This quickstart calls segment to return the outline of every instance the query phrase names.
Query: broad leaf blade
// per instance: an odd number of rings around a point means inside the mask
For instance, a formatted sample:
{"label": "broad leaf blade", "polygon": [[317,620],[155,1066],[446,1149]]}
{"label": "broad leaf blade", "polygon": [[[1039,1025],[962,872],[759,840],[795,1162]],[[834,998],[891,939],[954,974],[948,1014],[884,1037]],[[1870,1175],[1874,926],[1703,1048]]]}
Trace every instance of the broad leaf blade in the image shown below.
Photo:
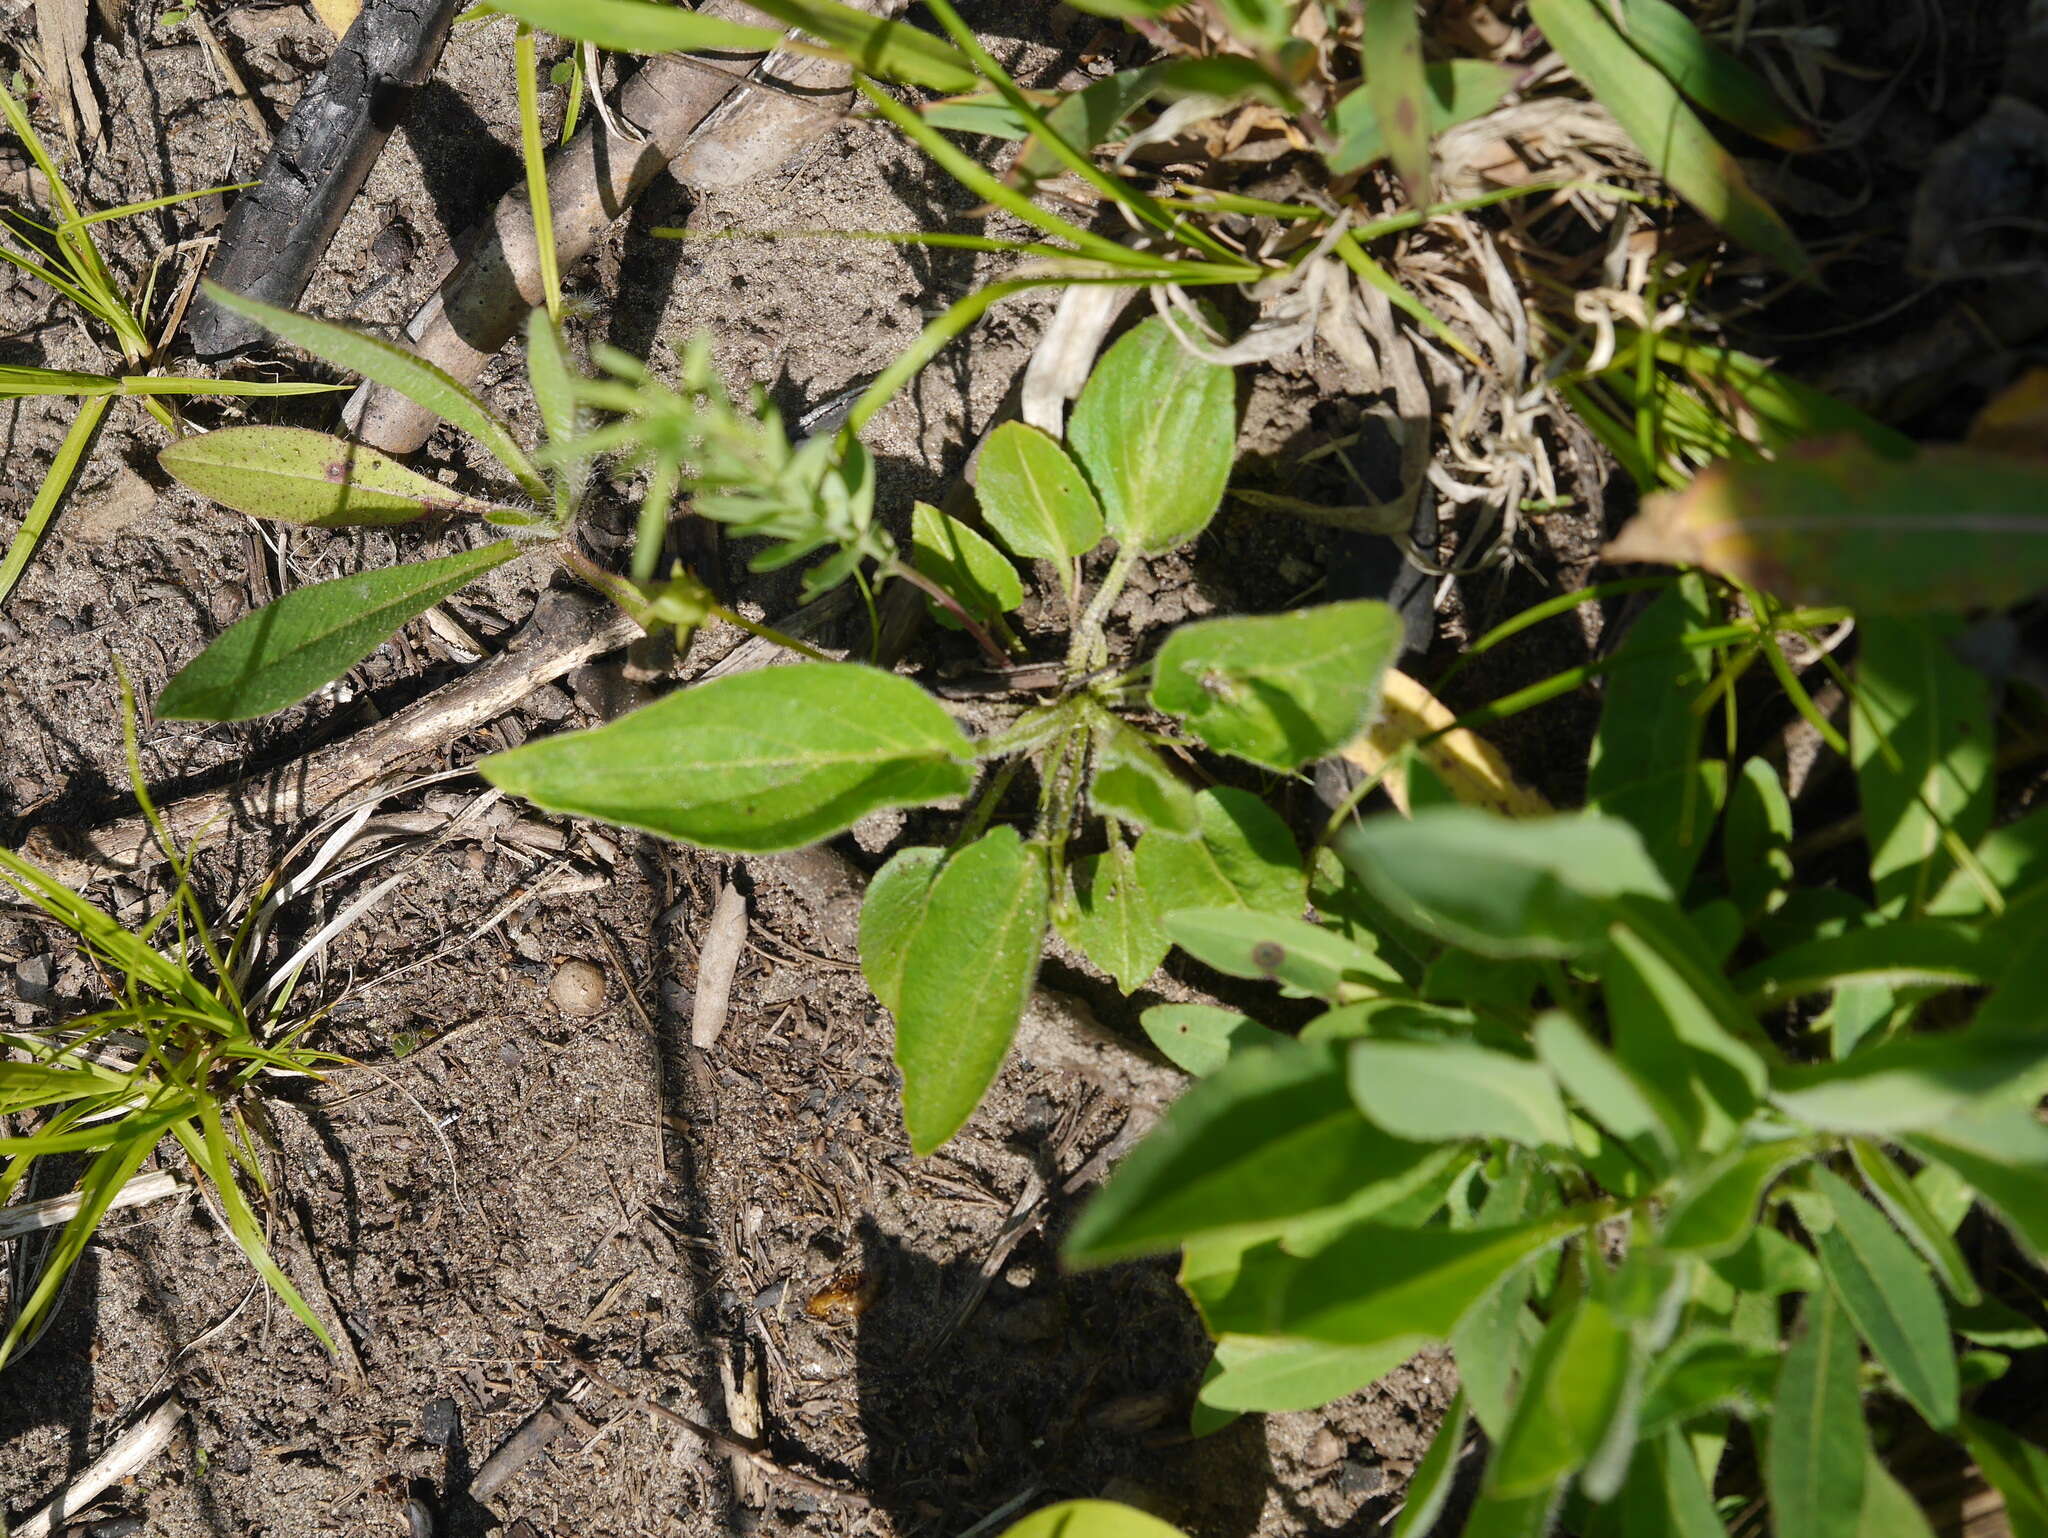
{"label": "broad leaf blade", "polygon": [[1103,536],[1103,516],[1084,475],[1055,440],[1036,428],[1020,422],[1005,422],[992,433],[979,459],[976,489],[984,519],[1000,541],[1021,558],[1070,562],[1092,550]]}
{"label": "broad leaf blade", "polygon": [[1306,901],[1306,877],[1294,839],[1285,822],[1255,795],[1229,787],[1216,787],[1194,795],[1199,835],[1194,840],[1162,832],[1147,833],[1138,843],[1136,854],[1141,877],[1156,894],[1171,894],[1175,907],[1236,907],[1286,917],[1300,917]]}
{"label": "broad leaf blade", "polygon": [[971,746],[941,706],[909,679],[849,663],[804,663],[725,678],[680,691],[603,727],[545,740],[483,759],[478,767],[492,783],[549,809],[597,817],[699,845],[746,853],[798,848],[841,831],[868,813],[892,806],[948,802],[965,794],[972,784]]}
{"label": "broad leaf blade", "polygon": [[1150,699],[1155,708],[1184,720],[1192,732],[1213,748],[1283,772],[1338,750],[1359,733],[1377,702],[1379,678],[1400,648],[1401,622],[1385,604],[1356,600],[1298,610],[1283,615],[1230,617],[1182,626],[1171,635],[1156,657]]}
{"label": "broad leaf blade", "polygon": [[1731,1150],[1684,1180],[1668,1208],[1658,1239],[1666,1250],[1697,1253],[1709,1257],[1727,1254],[1741,1246],[1752,1229],[1765,1191],[1785,1167],[1812,1151],[1806,1142],[1785,1139]]}
{"label": "broad leaf blade", "polygon": [[[926,503],[918,502],[913,507],[912,530],[913,562],[917,570],[936,581],[974,618],[987,623],[1020,606],[1023,596],[1022,582],[1013,564],[982,535]],[[946,628],[961,629],[960,620],[934,601],[929,604],[933,616]]]}
{"label": "broad leaf blade", "polygon": [[1629,1328],[1598,1298],[1585,1297],[1552,1320],[1532,1358],[1516,1410],[1486,1475],[1489,1492],[1504,1498],[1522,1498],[1546,1492],[1591,1462],[1603,1447],[1618,1416],[1623,1413],[1626,1391],[1634,1371],[1634,1350]]}
{"label": "broad leaf blade", "polygon": [[935,880],[919,924],[908,947],[896,1021],[896,1061],[904,1076],[904,1115],[914,1154],[928,1154],[948,1140],[974,1110],[1002,1063],[1027,1000],[1043,946],[1047,922],[1046,880],[1041,853],[1009,828],[997,828],[952,856]]}
{"label": "broad leaf blade", "polygon": [[1336,1001],[1351,989],[1373,994],[1402,984],[1397,974],[1364,945],[1341,934],[1301,920],[1239,909],[1175,909],[1165,916],[1168,937],[1202,962],[1230,975],[1280,983],[1293,993]]}
{"label": "broad leaf blade", "polygon": [[[1135,730],[1105,712],[1094,733],[1092,770],[1088,788],[1089,802],[1096,812],[1149,831],[1148,835],[1186,841],[1198,833],[1201,821],[1195,792]],[[1179,900],[1187,900],[1185,894],[1175,894]],[[1173,889],[1157,887],[1163,893]]]}
{"label": "broad leaf blade", "polygon": [[1072,1500],[1044,1508],[1007,1528],[1001,1538],[1184,1538],[1180,1531],[1146,1512],[1115,1502],[1096,1500]]}
{"label": "broad leaf blade", "polygon": [[1122,543],[1151,554],[1173,548],[1201,533],[1219,506],[1235,453],[1236,423],[1235,381],[1231,369],[1200,360],[1180,342],[1165,317],[1152,317],[1131,330],[1101,358],[1077,402],[1068,431],[1069,444],[1099,495],[1106,529]]}
{"label": "broad leaf blade", "polygon": [[470,552],[346,577],[297,589],[238,621],[168,682],[157,702],[157,714],[164,719],[223,721],[253,719],[297,702],[367,658],[404,623],[520,551],[513,541],[499,541]]}
{"label": "broad leaf blade", "polygon": [[1235,1055],[1175,1102],[1157,1128],[1128,1155],[1107,1184],[1082,1213],[1064,1247],[1068,1263],[1083,1266],[1164,1250],[1203,1237],[1261,1238],[1296,1218],[1342,1206],[1362,1213],[1403,1196],[1428,1172],[1434,1149],[1389,1136],[1364,1120],[1348,1094],[1338,1049],[1287,1044]]}
{"label": "broad leaf blade", "polygon": [[1569,1148],[1572,1142],[1571,1128],[1553,1078],[1540,1064],[1466,1041],[1406,1041],[1366,1039],[1352,1044],[1349,1057],[1349,1079],[1353,1098],[1369,1119],[1394,1135],[1422,1142],[1438,1139],[1497,1138],[1532,1147]]}
{"label": "broad leaf blade", "polygon": [[1073,907],[1058,916],[1060,933],[1093,963],[1109,974],[1127,996],[1154,974],[1171,947],[1157,910],[1155,893],[1142,879],[1131,850],[1120,837],[1113,837],[1104,853],[1084,857],[1073,865]]}
{"label": "broad leaf blade", "polygon": [[917,846],[901,849],[870,879],[861,907],[857,941],[863,975],[876,999],[894,1015],[898,1010],[910,943],[922,922],[932,887],[945,861],[946,851],[937,847]]}
{"label": "broad leaf blade", "polygon": [[1155,1006],[1143,1012],[1140,1023],[1153,1044],[1174,1064],[1196,1078],[1212,1074],[1238,1052],[1273,1046],[1289,1039],[1235,1011],[1203,1004],[1173,1004]]}
{"label": "broad leaf blade", "polygon": [[251,516],[316,527],[379,526],[413,521],[431,514],[468,513],[481,516],[494,510],[493,505],[466,497],[413,471],[379,451],[320,432],[286,426],[242,426],[180,438],[160,452],[159,463],[177,482],[227,507]]}
{"label": "broad leaf blade", "polygon": [[1875,1209],[1842,1180],[1823,1167],[1815,1167],[1813,1178],[1835,1214],[1835,1227],[1815,1235],[1816,1254],[1837,1300],[1905,1395],[1936,1430],[1952,1429],[1959,1413],[1959,1382],[1947,1319],[1939,1293],[1911,1249]]}

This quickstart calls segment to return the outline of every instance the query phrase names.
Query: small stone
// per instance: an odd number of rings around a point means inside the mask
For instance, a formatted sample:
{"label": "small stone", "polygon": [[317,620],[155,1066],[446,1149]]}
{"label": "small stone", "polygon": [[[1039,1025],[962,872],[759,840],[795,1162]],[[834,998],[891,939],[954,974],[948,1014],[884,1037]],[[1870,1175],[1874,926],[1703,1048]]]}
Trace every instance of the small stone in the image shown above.
{"label": "small stone", "polygon": [[18,995],[23,1002],[40,1004],[49,998],[53,990],[53,974],[52,959],[48,954],[26,958],[17,962],[14,968]]}
{"label": "small stone", "polygon": [[1380,1465],[1355,1459],[1346,1459],[1339,1469],[1336,1482],[1338,1490],[1346,1495],[1365,1496],[1379,1492],[1385,1486],[1385,1473]]}
{"label": "small stone", "polygon": [[573,1017],[586,1017],[599,1013],[604,1006],[605,978],[601,969],[590,961],[573,958],[564,962],[557,968],[549,985],[549,998],[563,1014]]}
{"label": "small stone", "polygon": [[1316,1468],[1328,1467],[1337,1463],[1343,1456],[1346,1450],[1346,1442],[1326,1426],[1318,1429],[1305,1448],[1304,1459],[1308,1466]]}
{"label": "small stone", "polygon": [[459,1407],[453,1398],[442,1397],[429,1401],[423,1408],[421,1418],[421,1439],[432,1446],[447,1447],[460,1436],[461,1420]]}

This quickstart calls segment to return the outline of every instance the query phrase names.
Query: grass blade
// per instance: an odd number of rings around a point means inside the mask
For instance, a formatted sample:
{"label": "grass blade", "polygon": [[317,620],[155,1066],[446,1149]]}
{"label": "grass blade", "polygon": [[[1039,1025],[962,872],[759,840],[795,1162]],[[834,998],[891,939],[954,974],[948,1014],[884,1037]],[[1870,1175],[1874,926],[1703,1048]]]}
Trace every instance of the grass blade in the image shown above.
{"label": "grass blade", "polygon": [[1420,24],[1415,0],[1363,0],[1361,47],[1366,72],[1364,90],[1379,124],[1389,158],[1413,204],[1427,203],[1431,187],[1430,94],[1423,61]]}
{"label": "grass blade", "polygon": [[56,453],[35,498],[0,563],[0,603],[4,603],[26,567],[86,455],[108,408],[109,398],[103,396],[86,399]]}

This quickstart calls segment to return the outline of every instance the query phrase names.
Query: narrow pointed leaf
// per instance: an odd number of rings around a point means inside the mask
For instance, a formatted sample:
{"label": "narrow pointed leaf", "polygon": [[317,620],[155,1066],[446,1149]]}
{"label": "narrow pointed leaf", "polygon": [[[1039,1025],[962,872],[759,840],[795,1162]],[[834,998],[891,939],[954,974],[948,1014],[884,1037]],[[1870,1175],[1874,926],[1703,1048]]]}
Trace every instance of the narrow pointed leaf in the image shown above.
{"label": "narrow pointed leaf", "polygon": [[1951,1118],[1903,1140],[1915,1154],[1947,1167],[1977,1192],[2004,1220],[2038,1264],[2048,1264],[2048,1132],[2029,1107],[1998,1107]]}
{"label": "narrow pointed leaf", "polygon": [[1705,37],[1691,19],[1669,0],[1625,0],[1623,11],[1628,40],[1690,99],[1709,113],[1781,149],[1797,151],[1813,146],[1813,134],[1791,115],[1763,80],[1738,59]]}
{"label": "narrow pointed leaf", "polygon": [[[1480,117],[1498,104],[1513,84],[1513,71],[1489,60],[1461,59],[1427,62],[1423,67],[1428,135],[1432,137],[1455,125]],[[1325,157],[1331,170],[1342,176],[1390,155],[1390,142],[1371,91],[1360,87],[1347,93],[1333,109],[1331,126],[1338,143]]]}
{"label": "narrow pointed leaf", "polygon": [[322,432],[283,426],[230,427],[179,439],[159,453],[159,462],[175,480],[214,501],[251,516],[316,527],[376,526],[408,522],[430,515],[461,513],[482,516],[495,510],[495,505],[462,495],[411,470],[381,452]]}
{"label": "narrow pointed leaf", "polygon": [[1432,166],[1429,91],[1422,55],[1422,40],[1416,0],[1363,0],[1360,45],[1366,72],[1364,89],[1385,140],[1388,156],[1412,204],[1420,206],[1429,202]]}
{"label": "narrow pointed leaf", "polygon": [[251,719],[294,704],[370,656],[406,622],[520,551],[513,541],[500,541],[454,556],[345,577],[297,589],[238,621],[168,682],[157,702],[157,715],[167,719],[222,721]]}
{"label": "narrow pointed leaf", "polygon": [[1765,1191],[1784,1168],[1811,1151],[1804,1141],[1786,1140],[1730,1150],[1682,1183],[1668,1208],[1658,1241],[1668,1250],[1694,1252],[1709,1257],[1726,1254],[1741,1245],[1753,1226]]}
{"label": "narrow pointed leaf", "polygon": [[1409,1482],[1402,1510],[1393,1530],[1392,1538],[1427,1538],[1448,1507],[1468,1425],[1466,1398],[1462,1391],[1455,1396],[1428,1449]]}
{"label": "narrow pointed leaf", "polygon": [[1853,1329],[1828,1290],[1810,1294],[1786,1352],[1777,1385],[1764,1471],[1774,1531],[1809,1538],[1854,1538],[1863,1498],[1868,1443],[1858,1391],[1858,1355]]}
{"label": "narrow pointed leaf", "polygon": [[1519,1498],[1544,1493],[1595,1459],[1620,1414],[1634,1369],[1634,1348],[1628,1327],[1598,1298],[1586,1297],[1553,1319],[1531,1360],[1514,1415],[1487,1471],[1487,1489],[1498,1497]]}
{"label": "narrow pointed leaf", "polygon": [[1950,1231],[1942,1225],[1914,1184],[1877,1142],[1858,1138],[1851,1140],[1850,1151],[1856,1166],[1879,1203],[1908,1240],[1942,1280],[1944,1286],[1959,1303],[1971,1306],[1983,1296]]}
{"label": "narrow pointed leaf", "polygon": [[1823,1167],[1815,1167],[1813,1178],[1835,1214],[1835,1227],[1815,1235],[1815,1248],[1823,1271],[1847,1315],[1905,1395],[1935,1429],[1952,1429],[1959,1412],[1959,1382],[1947,1318],[1938,1291],[1913,1251],[1874,1208],[1842,1180]]}

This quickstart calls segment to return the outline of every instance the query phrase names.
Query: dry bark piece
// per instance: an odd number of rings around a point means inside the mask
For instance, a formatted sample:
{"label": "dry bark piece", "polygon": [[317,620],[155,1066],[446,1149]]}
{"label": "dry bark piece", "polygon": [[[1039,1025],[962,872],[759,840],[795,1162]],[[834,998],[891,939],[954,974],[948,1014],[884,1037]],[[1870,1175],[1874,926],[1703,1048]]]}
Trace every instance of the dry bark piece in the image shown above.
{"label": "dry bark piece", "polygon": [[550,1400],[541,1406],[494,1451],[476,1471],[467,1493],[476,1500],[486,1500],[543,1451],[547,1444],[569,1428],[560,1406]]}
{"label": "dry bark piece", "polygon": [[87,44],[87,0],[35,0],[38,41],[49,88],[54,96],[66,137],[78,144],[82,130],[84,140],[96,143],[103,138],[103,121],[85,59]]}
{"label": "dry bark piece", "polygon": [[140,1472],[163,1450],[186,1411],[182,1400],[173,1393],[117,1438],[109,1448],[45,1506],[12,1530],[13,1538],[51,1538],[60,1525],[92,1505],[102,1492]]}
{"label": "dry bark piece", "polygon": [[731,988],[746,938],[748,923],[746,898],[729,878],[722,886],[709,924],[699,946],[698,976],[692,1006],[691,1045],[701,1051],[714,1046],[724,1028],[729,1010]]}
{"label": "dry bark piece", "polygon": [[[317,80],[305,92],[291,118],[277,135],[259,174],[259,184],[237,197],[226,223],[211,274],[216,282],[236,293],[287,307],[297,302],[415,88],[431,75],[461,0],[368,0]],[[258,324],[206,300],[194,308],[188,333],[200,357],[218,357],[255,344],[267,334]]]}

